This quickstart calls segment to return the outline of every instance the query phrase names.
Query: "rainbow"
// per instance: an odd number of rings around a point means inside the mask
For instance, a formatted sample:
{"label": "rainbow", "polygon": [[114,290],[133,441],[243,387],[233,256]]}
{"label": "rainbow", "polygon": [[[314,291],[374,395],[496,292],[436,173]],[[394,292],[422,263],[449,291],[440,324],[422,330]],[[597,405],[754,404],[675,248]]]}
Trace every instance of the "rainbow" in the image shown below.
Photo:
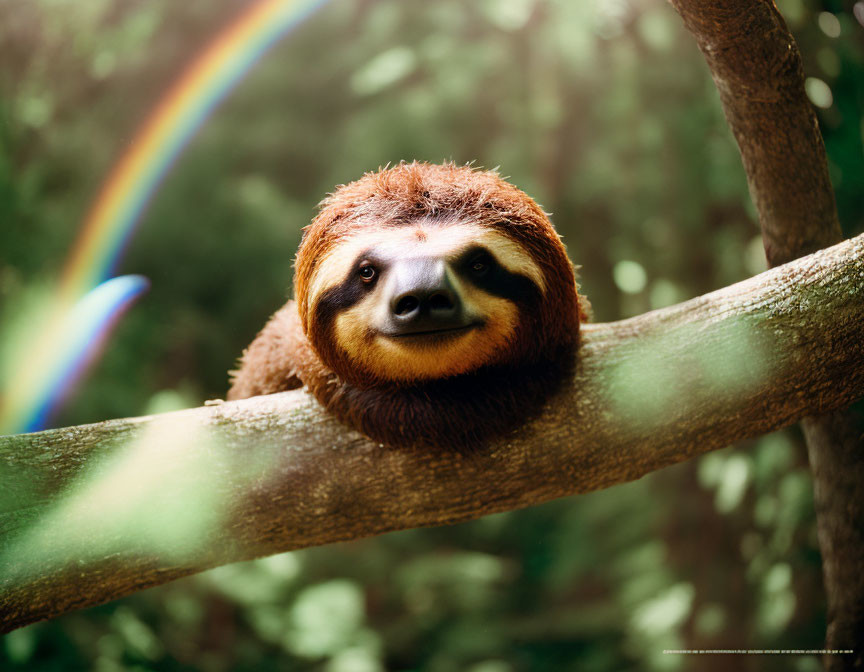
{"label": "rainbow", "polygon": [[58,294],[31,331],[38,336],[22,348],[0,394],[0,431],[33,431],[41,427],[94,357],[121,314],[147,289],[149,283],[138,275],[109,279],[117,262],[150,200],[181,152],[218,105],[271,47],[327,0],[256,0],[222,31],[188,67],[158,103],[134,137],[130,147],[111,170],[86,217],[62,275]]}
{"label": "rainbow", "polygon": [[134,138],[130,148],[111,171],[85,220],[77,243],[71,254],[61,281],[61,294],[66,297],[87,291],[109,277],[137,222],[168,171],[187,144],[217,106],[269,48],[327,0],[260,0],[255,2],[216,37],[199,57],[195,59],[161,100]]}
{"label": "rainbow", "polygon": [[87,368],[98,356],[108,336],[123,314],[139,296],[149,288],[149,280],[139,275],[125,275],[108,280],[89,292],[70,309],[64,313],[51,338],[53,345],[45,358],[33,363],[23,384],[18,387],[12,403],[4,409],[12,417],[3,421],[15,432],[27,432],[42,429]]}

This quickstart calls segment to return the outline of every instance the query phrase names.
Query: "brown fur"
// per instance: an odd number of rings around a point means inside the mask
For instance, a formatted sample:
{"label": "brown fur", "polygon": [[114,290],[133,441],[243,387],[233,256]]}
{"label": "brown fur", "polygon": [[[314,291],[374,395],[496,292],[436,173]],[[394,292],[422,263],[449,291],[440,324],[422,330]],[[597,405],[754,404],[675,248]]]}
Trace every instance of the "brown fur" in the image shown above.
{"label": "brown fur", "polygon": [[[278,311],[243,355],[227,398],[237,399],[306,385],[321,403],[344,422],[387,444],[475,445],[512,428],[537,411],[570,369],[578,342],[579,321],[586,319],[586,303],[578,296],[574,273],[563,244],[542,209],[529,197],[494,173],[451,164],[437,165],[414,162],[367,174],[358,181],[342,186],[322,202],[321,212],[306,229],[296,260],[295,286],[297,299]],[[495,360],[469,373],[414,383],[383,379],[349,362],[331,338],[332,323],[320,323],[308,290],[318,261],[351,236],[360,232],[412,225],[422,218],[475,224],[502,233],[526,251],[541,270],[546,287],[539,305],[518,305],[519,327]]]}

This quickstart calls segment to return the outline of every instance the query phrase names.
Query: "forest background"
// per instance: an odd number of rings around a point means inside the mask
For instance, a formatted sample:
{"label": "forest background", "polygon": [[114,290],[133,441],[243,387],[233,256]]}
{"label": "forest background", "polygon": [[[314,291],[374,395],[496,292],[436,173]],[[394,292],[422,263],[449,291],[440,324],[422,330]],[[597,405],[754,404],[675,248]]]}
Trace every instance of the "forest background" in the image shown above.
{"label": "forest background", "polygon": [[[488,0],[476,1],[332,0],[264,57],[195,137],[154,198],[122,257],[118,272],[144,274],[152,287],[123,317],[101,356],[52,423],[55,427],[190,407],[225,395],[228,369],[268,317],[290,294],[293,256],[301,234],[324,194],[369,170],[402,160],[470,162],[499,170],[552,213],[600,322],[628,317],[734,283],[767,268],[737,149],[703,58],[671,7],[659,0]],[[663,654],[664,648],[820,649],[825,635],[825,604],[806,451],[798,429],[792,428],[652,474],[634,483],[452,527],[404,532],[230,566],[17,631],[0,640],[0,668],[30,670],[408,670],[498,672],[529,670],[711,670],[725,661]],[[99,185],[168,86],[211,38],[249,3],[238,0],[0,0],[0,340],[57,279]],[[864,231],[864,3],[777,1],[803,53],[807,94],[817,109],[845,235]],[[817,656],[736,659],[749,670],[820,670]]]}

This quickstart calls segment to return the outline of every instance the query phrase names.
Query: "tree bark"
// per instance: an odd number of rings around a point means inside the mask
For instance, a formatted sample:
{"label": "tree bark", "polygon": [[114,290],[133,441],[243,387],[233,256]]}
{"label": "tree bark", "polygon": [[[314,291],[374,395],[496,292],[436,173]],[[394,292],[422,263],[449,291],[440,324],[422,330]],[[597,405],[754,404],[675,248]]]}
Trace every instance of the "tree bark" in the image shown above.
{"label": "tree bark", "polygon": [[[708,3],[695,0],[671,0],[703,52],[720,95],[726,118],[738,144],[747,176],[749,191],[758,212],[767,259],[773,267],[843,239],[816,114],[805,93],[803,67],[798,48],[773,0],[722,0]],[[864,441],[864,414],[847,408],[826,416],[806,418],[802,421],[814,482],[818,529],[828,607],[827,649],[857,649],[853,656],[826,656],[824,665],[830,671],[864,669]]]}
{"label": "tree bark", "polygon": [[772,265],[778,265],[838,242],[842,237],[822,139],[814,110],[805,93],[803,68],[798,47],[772,0],[717,0],[710,2],[695,0],[671,0],[704,55],[719,93],[725,115],[740,150],[751,197],[758,211],[767,258]]}
{"label": "tree bark", "polygon": [[289,550],[410,528],[457,522],[633,480],[668,465],[794,423],[806,414],[842,408],[864,393],[864,235],[740,283],[672,307],[616,323],[586,325],[573,380],[549,402],[541,415],[513,434],[469,454],[446,449],[392,449],[375,444],[335,422],[302,390],[143,418],[117,420],[0,439],[0,631],[6,631],[223,564]]}

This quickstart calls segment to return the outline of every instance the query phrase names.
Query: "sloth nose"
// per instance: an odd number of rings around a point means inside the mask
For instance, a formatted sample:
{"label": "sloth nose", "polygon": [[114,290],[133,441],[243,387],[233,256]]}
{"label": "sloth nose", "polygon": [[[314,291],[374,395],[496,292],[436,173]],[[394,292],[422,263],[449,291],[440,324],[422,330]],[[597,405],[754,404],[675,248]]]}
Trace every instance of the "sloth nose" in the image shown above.
{"label": "sloth nose", "polygon": [[458,294],[448,276],[444,261],[437,259],[410,259],[399,263],[396,268],[390,303],[391,315],[394,325],[401,331],[408,330],[412,331],[431,330],[455,326],[459,320],[461,311],[461,303]]}
{"label": "sloth nose", "polygon": [[430,290],[417,288],[397,297],[392,311],[397,318],[409,319],[425,311],[433,315],[448,315],[455,312],[458,300],[452,290],[445,288]]}

